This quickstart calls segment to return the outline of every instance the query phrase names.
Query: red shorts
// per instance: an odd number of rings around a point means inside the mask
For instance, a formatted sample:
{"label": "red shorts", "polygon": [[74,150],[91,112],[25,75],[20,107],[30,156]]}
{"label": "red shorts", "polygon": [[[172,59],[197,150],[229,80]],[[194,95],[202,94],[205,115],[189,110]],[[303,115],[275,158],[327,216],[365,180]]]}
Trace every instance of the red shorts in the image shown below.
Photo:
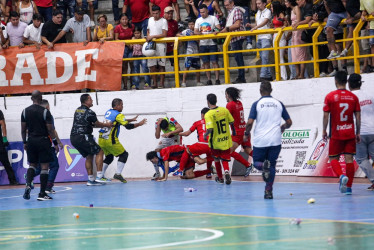
{"label": "red shorts", "polygon": [[229,161],[231,160],[231,156],[230,149],[226,150],[221,150],[211,149],[211,152],[214,159],[217,159],[225,161]]}
{"label": "red shorts", "polygon": [[248,137],[248,139],[245,143],[243,140],[244,135],[234,135],[236,136],[232,136],[232,141],[237,143],[239,145],[243,147],[241,148],[250,147],[251,147],[250,137]]}
{"label": "red shorts", "polygon": [[192,157],[196,157],[201,155],[206,154],[207,160],[213,160],[211,154],[211,150],[208,144],[206,143],[198,143],[200,142],[196,143],[195,144],[186,146],[186,147],[188,150],[188,151]]}
{"label": "red shorts", "polygon": [[338,156],[342,154],[356,154],[356,139],[342,140],[335,139],[331,138],[329,142],[329,156],[331,157]]}

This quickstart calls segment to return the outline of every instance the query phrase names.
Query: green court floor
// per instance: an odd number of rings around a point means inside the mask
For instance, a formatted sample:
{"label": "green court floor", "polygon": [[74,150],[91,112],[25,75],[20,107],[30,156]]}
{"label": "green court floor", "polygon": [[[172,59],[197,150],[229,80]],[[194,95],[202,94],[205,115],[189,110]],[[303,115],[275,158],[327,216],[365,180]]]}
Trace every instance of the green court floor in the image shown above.
{"label": "green court floor", "polygon": [[[19,210],[8,210],[0,212],[0,249],[130,249],[153,249],[157,248],[168,249],[214,249],[218,248],[255,249],[373,249],[374,224],[365,223],[343,222],[320,220],[303,220],[300,225],[290,224],[289,219],[202,213],[177,212],[119,208],[57,207]],[[73,213],[79,213],[79,219],[74,218]]]}

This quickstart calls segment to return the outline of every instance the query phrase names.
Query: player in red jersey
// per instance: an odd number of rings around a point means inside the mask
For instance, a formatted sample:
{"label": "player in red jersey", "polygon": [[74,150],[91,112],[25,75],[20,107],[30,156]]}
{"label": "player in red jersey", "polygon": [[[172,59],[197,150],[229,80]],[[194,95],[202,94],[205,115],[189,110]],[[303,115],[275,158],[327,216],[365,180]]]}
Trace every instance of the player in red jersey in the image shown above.
{"label": "player in red jersey", "polygon": [[[190,158],[194,159],[195,162],[199,164],[207,163],[207,169],[200,171],[185,171],[184,175],[180,177],[186,179],[196,178],[201,176],[206,175],[206,178],[211,178],[211,168],[213,160],[209,146],[207,140],[204,140],[204,134],[206,130],[204,115],[209,111],[209,108],[203,108],[201,111],[201,120],[194,122],[190,129],[178,135],[183,136],[188,136],[196,130],[197,132],[197,136],[198,142],[192,145],[187,145],[186,150],[181,160],[180,165],[180,171],[183,173],[187,160]],[[206,159],[202,159],[198,156],[206,154]]]}
{"label": "player in red jersey", "polygon": [[[159,179],[156,180],[159,181],[167,181],[169,170],[169,162],[172,161],[180,162],[183,154],[185,151],[185,147],[181,145],[174,145],[161,149],[161,151],[160,152],[152,151],[147,153],[146,155],[146,159],[150,161],[154,164],[159,166],[164,167],[164,175]],[[186,167],[185,168],[186,170],[194,167],[195,163],[192,159],[188,159],[186,163]]]}
{"label": "player in red jersey", "polygon": [[234,119],[234,124],[236,135],[232,137],[233,145],[231,148],[231,156],[246,167],[246,172],[244,176],[247,177],[254,166],[246,160],[238,153],[235,150],[241,145],[244,150],[248,155],[252,156],[252,151],[251,146],[250,139],[244,142],[243,139],[246,125],[243,106],[240,100],[240,92],[242,91],[234,87],[230,87],[226,89],[225,94],[227,102],[226,108],[229,110]]}
{"label": "player in red jersey", "polygon": [[[360,127],[361,123],[360,106],[358,98],[350,91],[346,90],[347,74],[345,71],[338,71],[335,77],[335,82],[337,90],[330,92],[325,98],[323,110],[324,111],[323,122],[323,138],[327,140],[327,127],[330,115],[330,132],[329,155],[330,162],[334,172],[339,176],[339,186],[340,192],[347,194],[352,194],[352,186],[354,175],[354,171],[353,156],[356,152],[356,143],[360,143]],[[348,176],[343,175],[341,166],[338,161],[340,154],[344,154],[346,165],[346,175]],[[355,130],[354,115],[356,119],[356,132]]]}

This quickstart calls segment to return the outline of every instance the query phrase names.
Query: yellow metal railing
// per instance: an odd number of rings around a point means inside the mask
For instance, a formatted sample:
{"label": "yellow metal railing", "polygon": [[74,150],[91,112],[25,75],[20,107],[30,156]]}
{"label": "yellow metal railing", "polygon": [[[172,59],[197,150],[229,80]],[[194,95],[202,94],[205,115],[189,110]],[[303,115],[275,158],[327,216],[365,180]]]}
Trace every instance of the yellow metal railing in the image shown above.
{"label": "yellow metal railing", "polygon": [[[275,74],[277,82],[281,80],[280,71],[280,66],[288,65],[312,63],[314,67],[314,77],[319,77],[319,62],[330,61],[326,59],[319,59],[318,48],[319,45],[327,44],[329,42],[318,42],[318,37],[325,27],[326,23],[315,23],[309,27],[307,24],[298,26],[295,30],[291,27],[272,29],[249,31],[245,31],[204,35],[199,35],[179,37],[171,37],[154,40],[158,43],[174,43],[173,55],[169,56],[147,57],[142,57],[142,59],[174,58],[174,71],[164,72],[140,73],[126,73],[121,76],[130,76],[170,74],[174,74],[176,87],[180,87],[180,74],[213,71],[224,71],[225,81],[226,85],[230,83],[230,70],[244,69],[248,68],[275,67]],[[273,34],[277,33],[273,48],[268,48],[234,51],[229,51],[229,45],[232,38],[239,36],[255,36],[265,34]],[[252,65],[237,67],[230,66],[229,59],[230,54],[245,52],[252,52],[267,51],[274,50],[274,63],[270,64]],[[222,52],[190,54],[178,54],[178,49],[181,42],[195,41],[207,39],[219,39],[221,38],[225,39]],[[179,65],[179,58],[196,56],[211,55],[223,55],[223,68],[215,68],[195,70],[180,70]],[[359,32],[365,23],[360,19],[355,27],[352,38],[348,38],[336,40],[337,43],[342,42],[353,41],[353,56],[340,57],[333,60],[353,60],[355,73],[360,73],[360,59],[374,56],[373,54],[360,55],[359,46],[359,41],[365,39],[374,38],[374,36],[359,37]],[[312,39],[312,43],[307,43],[289,46],[279,46],[279,42],[282,36],[286,32],[291,32],[297,30],[304,30],[307,29],[316,29]],[[307,61],[280,63],[280,55],[279,50],[300,47],[309,47],[312,46],[313,50],[312,59]],[[128,45],[135,44],[143,44],[146,39],[136,39],[132,40],[123,40],[114,42],[124,42]],[[124,58],[123,61],[130,61],[139,60],[139,58]],[[367,16],[368,21],[374,20],[374,16]],[[345,20],[342,20],[341,25],[345,24]]]}

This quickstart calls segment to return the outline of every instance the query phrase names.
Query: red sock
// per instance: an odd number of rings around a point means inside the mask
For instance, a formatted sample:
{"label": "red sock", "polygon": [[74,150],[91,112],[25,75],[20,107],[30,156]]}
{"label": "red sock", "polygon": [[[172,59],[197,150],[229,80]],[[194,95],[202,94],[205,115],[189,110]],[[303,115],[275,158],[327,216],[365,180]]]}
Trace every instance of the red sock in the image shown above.
{"label": "red sock", "polygon": [[228,161],[222,161],[222,164],[224,171],[229,171],[229,165]]}
{"label": "red sock", "polygon": [[180,171],[182,171],[182,173],[184,169],[188,162],[190,157],[188,153],[185,151],[182,155],[180,162],[180,166],[179,167]]}
{"label": "red sock", "polygon": [[348,178],[349,178],[347,183],[347,187],[352,187],[354,176],[355,171],[354,167],[354,163],[346,163],[346,173]]}
{"label": "red sock", "polygon": [[194,171],[195,178],[203,176],[211,172],[209,168],[209,170],[207,169],[208,170]]}
{"label": "red sock", "polygon": [[222,167],[220,162],[218,161],[217,163],[215,160],[215,165],[218,178],[222,179],[223,178],[222,171]]}
{"label": "red sock", "polygon": [[238,153],[234,151],[234,152],[231,153],[231,157],[232,157],[246,167],[250,167],[248,166],[250,165],[248,161],[247,161]]}
{"label": "red sock", "polygon": [[338,160],[334,159],[333,161],[332,159],[330,163],[333,169],[333,170],[338,176],[339,177],[342,175],[342,171],[341,166]]}

